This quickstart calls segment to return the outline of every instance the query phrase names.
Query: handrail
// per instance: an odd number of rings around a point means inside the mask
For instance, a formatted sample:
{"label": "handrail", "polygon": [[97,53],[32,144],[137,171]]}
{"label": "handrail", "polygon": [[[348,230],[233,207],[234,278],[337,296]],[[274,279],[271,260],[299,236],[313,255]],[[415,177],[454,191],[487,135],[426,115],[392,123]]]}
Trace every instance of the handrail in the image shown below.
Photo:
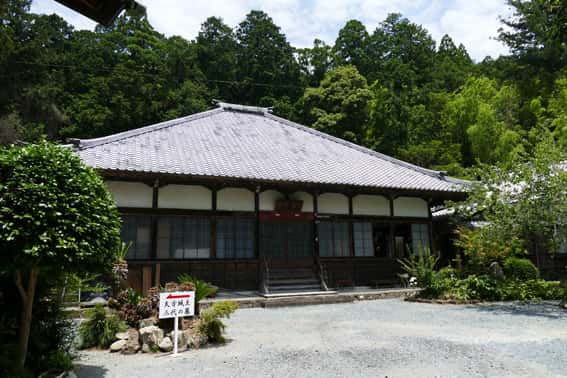
{"label": "handrail", "polygon": [[321,284],[321,287],[323,291],[327,291],[329,290],[325,279],[326,272],[322,263],[318,255],[315,259],[315,263]]}
{"label": "handrail", "polygon": [[267,294],[269,293],[269,288],[270,272],[268,262],[264,255],[262,258],[262,265],[264,265],[260,268],[261,276],[261,284],[260,282],[261,287],[260,288],[262,293]]}

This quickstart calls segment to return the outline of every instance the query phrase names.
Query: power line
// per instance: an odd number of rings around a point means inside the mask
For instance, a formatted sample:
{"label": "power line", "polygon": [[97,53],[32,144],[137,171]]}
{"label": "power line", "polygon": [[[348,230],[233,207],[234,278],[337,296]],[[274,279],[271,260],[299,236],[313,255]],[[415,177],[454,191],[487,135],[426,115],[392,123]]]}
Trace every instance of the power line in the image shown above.
{"label": "power line", "polygon": [[[111,67],[82,67],[70,65],[19,61],[12,61],[12,63],[27,66],[35,66],[55,68],[63,68],[74,69],[84,71],[85,68],[95,72],[120,73],[118,74],[132,75],[133,72],[139,75],[154,78],[158,77],[163,78],[163,76],[158,73],[153,73],[134,71],[129,71],[123,68]],[[284,88],[305,90],[308,86],[301,86],[290,84],[282,84],[262,83],[243,80],[245,81],[222,80],[210,79],[206,78],[202,79],[197,78],[193,79],[187,79],[180,76],[172,75],[173,78],[189,80],[196,82],[202,82],[237,85],[276,88]],[[3,74],[2,76],[10,76],[10,74]]]}

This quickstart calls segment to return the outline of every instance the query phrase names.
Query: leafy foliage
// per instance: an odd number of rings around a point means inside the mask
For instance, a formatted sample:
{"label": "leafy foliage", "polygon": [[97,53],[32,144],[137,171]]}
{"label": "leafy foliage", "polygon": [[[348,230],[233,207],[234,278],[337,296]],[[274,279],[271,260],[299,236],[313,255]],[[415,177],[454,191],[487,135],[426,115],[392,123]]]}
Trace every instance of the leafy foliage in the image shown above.
{"label": "leafy foliage", "polygon": [[82,162],[70,149],[44,143],[35,145],[5,148],[0,151],[0,171],[2,175],[0,185],[0,222],[4,225],[0,229],[0,247],[4,252],[1,257],[3,270],[29,266],[40,263],[43,269],[74,271],[87,270],[92,271],[101,270],[110,267],[119,238],[120,220],[115,205],[102,180],[91,168],[85,166]]}
{"label": "leafy foliage", "polygon": [[115,339],[115,333],[127,330],[127,325],[114,314],[109,315],[101,304],[97,304],[94,308],[88,309],[86,313],[86,318],[79,326],[78,330],[81,341],[79,348],[92,348],[90,347],[107,348]]}
{"label": "leafy foliage", "polygon": [[534,280],[539,278],[539,271],[530,260],[514,257],[509,257],[504,261],[503,268],[506,277],[524,281],[527,280]]}
{"label": "leafy foliage", "polygon": [[229,318],[232,313],[238,309],[238,303],[231,301],[215,302],[210,308],[202,312],[201,312],[197,327],[198,332],[202,335],[206,336],[210,342],[224,342],[225,340],[223,333],[225,329],[225,325],[221,320],[221,318]]}
{"label": "leafy foliage", "polygon": [[218,290],[218,288],[205,281],[194,278],[187,274],[183,273],[178,276],[178,282],[181,284],[188,283],[192,283],[195,288],[195,301],[198,302],[205,298],[213,296]]}
{"label": "leafy foliage", "polygon": [[426,289],[431,287],[435,276],[435,269],[440,257],[432,255],[429,249],[420,249],[416,254],[410,253],[409,257],[398,260],[402,269],[412,277],[417,278],[417,286]]}

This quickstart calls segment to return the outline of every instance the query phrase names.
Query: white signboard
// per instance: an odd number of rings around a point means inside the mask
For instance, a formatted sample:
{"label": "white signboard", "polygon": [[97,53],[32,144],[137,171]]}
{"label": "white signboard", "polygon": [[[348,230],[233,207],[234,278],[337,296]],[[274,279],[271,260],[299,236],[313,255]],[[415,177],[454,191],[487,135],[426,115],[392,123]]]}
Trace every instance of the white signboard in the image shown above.
{"label": "white signboard", "polygon": [[159,310],[159,318],[161,319],[179,317],[192,316],[194,315],[195,301],[195,291],[174,292],[160,293]]}
{"label": "white signboard", "polygon": [[194,315],[195,301],[195,291],[178,291],[176,292],[160,293],[159,312],[159,319],[171,318],[175,318],[174,323],[174,343],[173,356],[178,356],[178,318],[181,317]]}

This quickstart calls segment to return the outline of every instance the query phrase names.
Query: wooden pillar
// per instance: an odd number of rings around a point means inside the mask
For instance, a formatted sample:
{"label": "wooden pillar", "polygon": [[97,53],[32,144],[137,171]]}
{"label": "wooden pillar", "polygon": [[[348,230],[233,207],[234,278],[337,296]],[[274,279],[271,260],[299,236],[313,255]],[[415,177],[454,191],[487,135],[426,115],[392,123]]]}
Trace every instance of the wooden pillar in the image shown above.
{"label": "wooden pillar", "polygon": [[255,256],[259,258],[263,258],[263,253],[260,248],[260,233],[259,202],[260,189],[259,185],[254,192],[254,209],[255,215],[254,244]]}
{"label": "wooden pillar", "polygon": [[313,255],[314,257],[318,257],[319,253],[319,249],[318,230],[317,226],[318,220],[318,191],[314,191],[313,193],[312,191],[313,201]]}
{"label": "wooden pillar", "polygon": [[217,188],[211,188],[211,208],[213,212],[213,216],[210,219],[210,258],[215,259],[217,255],[216,245],[217,225],[217,221],[215,213],[217,209]]}
{"label": "wooden pillar", "polygon": [[348,211],[349,219],[348,224],[349,234],[350,256],[354,257],[355,253],[354,238],[354,227],[352,218],[353,214],[353,198],[352,194],[348,194],[347,196],[348,200]]}
{"label": "wooden pillar", "polygon": [[156,270],[157,250],[157,242],[158,220],[155,211],[158,207],[159,201],[159,190],[160,184],[158,178],[156,178],[152,187],[152,207],[153,213],[150,217],[150,259],[155,262],[148,269],[144,268],[143,271],[143,283],[142,288],[144,295],[152,282],[157,286],[159,286],[159,275]]}
{"label": "wooden pillar", "polygon": [[[395,240],[395,223],[391,220],[390,219],[389,225],[390,229],[389,236],[389,241],[390,257],[397,257],[395,247],[396,249]],[[395,197],[392,193],[389,196],[390,214],[390,218],[394,217],[394,201]]]}
{"label": "wooden pillar", "polygon": [[429,199],[428,201],[427,199],[428,213],[428,221],[429,241],[429,246],[431,254],[435,253],[434,252],[433,237],[433,219],[431,209],[431,199]]}

